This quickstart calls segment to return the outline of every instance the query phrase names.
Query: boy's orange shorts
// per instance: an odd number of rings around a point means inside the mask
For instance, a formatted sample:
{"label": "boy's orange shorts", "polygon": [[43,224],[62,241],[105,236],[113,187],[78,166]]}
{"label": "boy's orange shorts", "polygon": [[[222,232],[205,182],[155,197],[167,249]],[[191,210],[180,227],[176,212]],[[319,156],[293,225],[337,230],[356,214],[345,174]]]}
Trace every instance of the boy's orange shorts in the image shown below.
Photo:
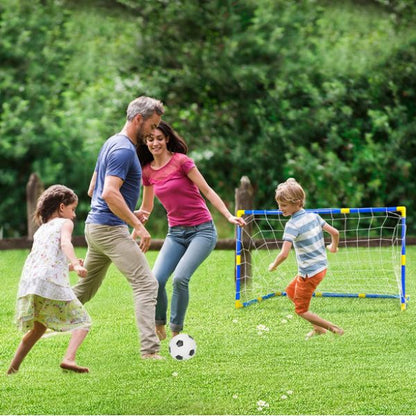
{"label": "boy's orange shorts", "polygon": [[289,284],[286,289],[287,296],[292,300],[295,306],[295,313],[300,314],[307,312],[314,292],[317,287],[326,275],[327,269],[324,270],[311,277],[306,277],[296,276]]}

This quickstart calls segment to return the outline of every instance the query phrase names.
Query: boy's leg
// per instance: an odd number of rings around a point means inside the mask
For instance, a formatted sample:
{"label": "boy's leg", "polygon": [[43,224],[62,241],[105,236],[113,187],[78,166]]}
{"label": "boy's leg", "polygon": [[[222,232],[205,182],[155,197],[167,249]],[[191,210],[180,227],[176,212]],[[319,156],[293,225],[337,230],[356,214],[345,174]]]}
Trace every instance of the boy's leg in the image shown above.
{"label": "boy's leg", "polygon": [[35,344],[42,336],[46,330],[46,327],[35,320],[34,327],[24,335],[22,340],[17,349],[14,357],[7,372],[9,374],[16,373],[19,369],[20,365],[31,349]]}
{"label": "boy's leg", "polygon": [[295,310],[298,315],[312,324],[314,328],[314,330],[306,336],[309,337],[315,335],[319,335],[324,333],[328,330],[341,335],[345,332],[340,328],[330,322],[323,319],[316,314],[309,311],[309,305],[315,290],[326,274],[326,269],[321,272],[311,277],[305,278],[298,276],[298,281],[296,287],[296,291],[294,300],[295,304]]}
{"label": "boy's leg", "polygon": [[296,284],[298,276],[296,276],[288,285],[286,288],[286,293],[288,298],[293,302],[294,302],[294,300],[296,289]]}
{"label": "boy's leg", "polygon": [[89,372],[89,368],[76,365],[76,354],[79,347],[81,345],[88,333],[88,328],[83,328],[81,329],[77,329],[73,331],[71,337],[67,350],[63,359],[60,365],[62,369],[68,370],[81,373]]}
{"label": "boy's leg", "polygon": [[340,328],[332,323],[320,317],[316,314],[312,312],[308,311],[306,312],[298,315],[300,316],[309,322],[314,326],[314,331],[318,333],[319,334],[326,332],[325,330],[329,330],[334,333],[341,335],[345,332]]}

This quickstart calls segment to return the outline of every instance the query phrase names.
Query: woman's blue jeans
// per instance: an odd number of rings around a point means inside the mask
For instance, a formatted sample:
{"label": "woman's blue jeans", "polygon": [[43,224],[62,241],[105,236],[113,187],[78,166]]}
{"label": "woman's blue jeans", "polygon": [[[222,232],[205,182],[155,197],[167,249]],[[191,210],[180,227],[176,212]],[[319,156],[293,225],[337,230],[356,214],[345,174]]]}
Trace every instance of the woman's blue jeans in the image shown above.
{"label": "woman's blue jeans", "polygon": [[211,221],[195,226],[179,226],[169,227],[168,233],[154,265],[153,272],[159,283],[156,311],[156,325],[162,325],[167,323],[167,310],[168,302],[166,288],[166,283],[173,272],[173,290],[171,302],[171,306],[170,327],[173,332],[179,332],[183,330],[184,320],[189,301],[189,282],[192,275],[199,266],[209,255],[216,245],[217,237],[217,232],[213,222]]}

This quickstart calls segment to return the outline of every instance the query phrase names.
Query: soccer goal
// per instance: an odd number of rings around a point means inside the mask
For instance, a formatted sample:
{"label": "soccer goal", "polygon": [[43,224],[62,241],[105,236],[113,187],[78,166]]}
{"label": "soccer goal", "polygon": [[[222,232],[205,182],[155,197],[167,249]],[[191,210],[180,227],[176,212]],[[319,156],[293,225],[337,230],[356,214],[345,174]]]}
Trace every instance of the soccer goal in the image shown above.
{"label": "soccer goal", "polygon": [[[406,309],[407,298],[405,290],[406,238],[406,207],[347,208],[307,209],[306,211],[317,213],[328,223],[340,231],[339,251],[335,254],[327,252],[329,265],[327,275],[313,296],[331,297],[385,298],[398,299],[402,310]],[[280,210],[240,210],[236,215],[244,217],[247,223],[247,227],[237,227],[236,240],[236,250],[235,285],[236,289],[235,304],[238,309],[277,296],[286,296],[285,288],[297,271],[296,257],[293,248],[287,259],[273,272],[268,272],[268,266],[275,258],[281,249],[284,227],[290,217],[283,217]],[[324,232],[326,244],[330,243],[330,235]]]}

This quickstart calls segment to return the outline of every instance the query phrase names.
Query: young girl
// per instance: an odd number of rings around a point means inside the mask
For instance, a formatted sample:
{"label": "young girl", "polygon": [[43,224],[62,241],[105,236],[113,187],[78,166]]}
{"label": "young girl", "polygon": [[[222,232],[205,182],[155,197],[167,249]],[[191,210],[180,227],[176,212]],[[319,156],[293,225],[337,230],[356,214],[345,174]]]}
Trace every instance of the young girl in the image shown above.
{"label": "young girl", "polygon": [[16,322],[19,329],[26,333],[18,347],[7,373],[11,374],[17,372],[22,362],[33,346],[42,336],[48,327],[54,331],[72,331],[72,335],[65,355],[60,365],[62,369],[83,373],[89,372],[89,368],[78,366],[75,361],[76,353],[88,332],[91,323],[91,319],[84,307],[78,300],[71,289],[69,279],[69,270],[74,271],[81,277],[86,277],[87,271],[83,266],[83,261],[76,257],[71,240],[75,211],[78,201],[76,194],[70,189],[62,185],[54,185],[45,190],[38,200],[34,218],[40,225],[34,236],[33,246],[24,266],[19,286],[18,293]]}
{"label": "young girl", "polygon": [[134,212],[141,221],[145,222],[153,208],[154,195],[156,195],[167,211],[169,230],[154,266],[153,271],[159,283],[156,311],[156,332],[161,340],[166,338],[167,297],[165,284],[173,272],[173,291],[171,303],[170,328],[174,337],[182,330],[189,300],[189,282],[192,275],[215,247],[217,236],[216,229],[202,193],[221,214],[232,224],[245,225],[245,219],[232,215],[217,193],[209,186],[191,159],[186,155],[188,148],[183,139],[166,122],[162,120],[151,136],[146,138],[146,142],[138,147],[138,155],[143,168],[143,198],[140,210]]}
{"label": "young girl", "polygon": [[295,312],[313,325],[313,330],[307,334],[306,339],[316,335],[324,335],[327,330],[340,335],[344,333],[342,329],[328,321],[323,319],[309,310],[310,302],[314,291],[325,276],[327,269],[327,258],[322,229],[331,235],[331,244],[326,247],[329,251],[334,253],[338,252],[339,232],[323,220],[319,215],[307,212],[303,209],[305,201],[305,192],[295,179],[291,178],[277,187],[275,198],[283,216],[291,216],[285,227],[281,252],[269,266],[269,271],[275,270],[288,256],[293,243],[295,249],[298,266],[298,274],[289,284],[286,289],[287,295],[295,305]]}

